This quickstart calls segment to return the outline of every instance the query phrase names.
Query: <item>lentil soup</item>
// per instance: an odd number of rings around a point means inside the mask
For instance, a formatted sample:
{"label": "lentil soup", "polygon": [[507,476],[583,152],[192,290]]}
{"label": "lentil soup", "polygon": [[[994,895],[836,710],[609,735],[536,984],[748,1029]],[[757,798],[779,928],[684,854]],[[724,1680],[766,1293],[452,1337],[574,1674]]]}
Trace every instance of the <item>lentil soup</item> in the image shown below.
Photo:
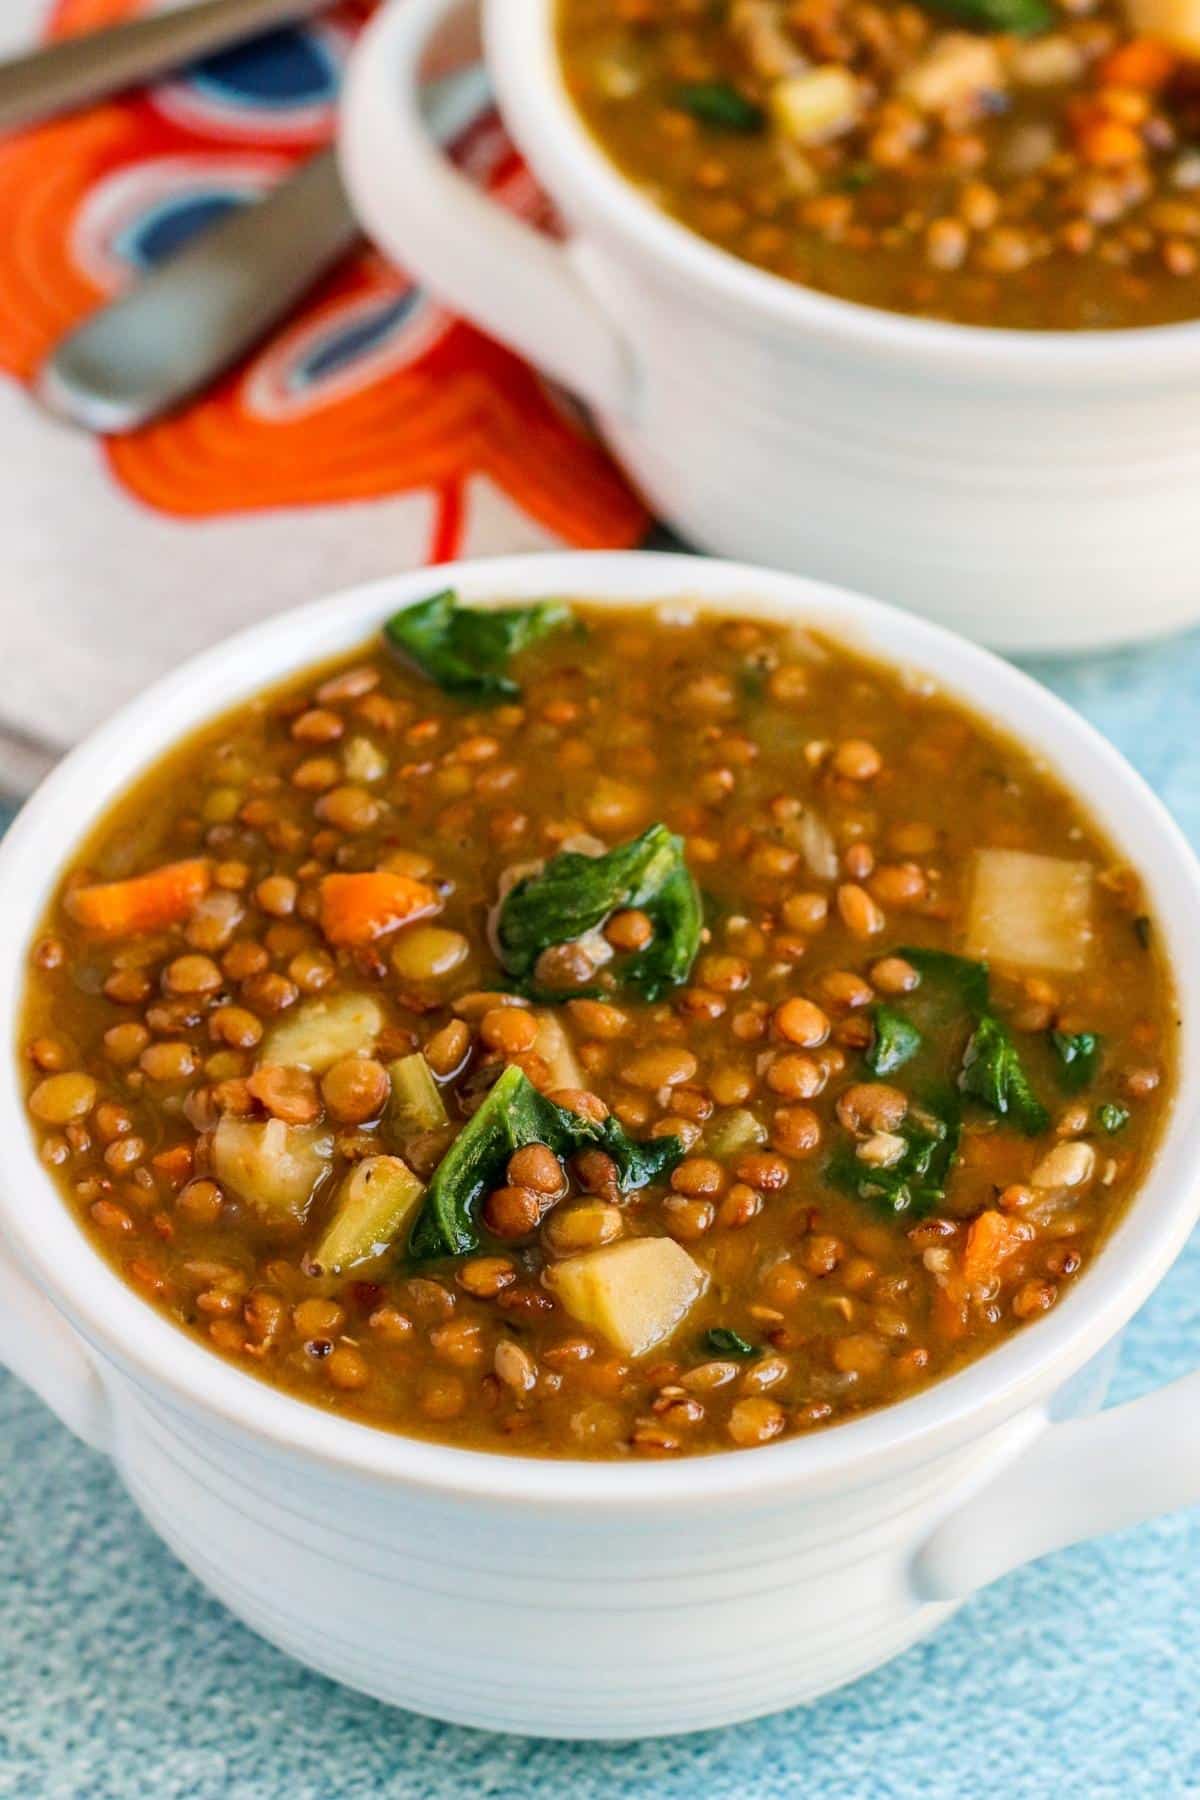
{"label": "lentil soup", "polygon": [[42,1157],[94,1245],[149,1303],[232,1362],[306,1400],[368,1422],[468,1447],[584,1457],[668,1456],[764,1444],[903,1398],[1038,1319],[1087,1268],[1152,1157],[1169,1094],[1176,1016],[1138,882],[1071,797],[1026,752],[934,688],[795,627],[698,611],[573,604],[468,611],[445,593],[396,615],[381,643],[246,704],[185,741],[116,805],[75,859],[32,950],[20,1045]]}
{"label": "lentil soup", "polygon": [[1176,322],[1200,317],[1200,0],[747,0],[558,0],[561,62],[570,95],[602,148],[655,203],[725,250],[784,278],[845,299],[929,318],[1020,329],[1106,329]]}

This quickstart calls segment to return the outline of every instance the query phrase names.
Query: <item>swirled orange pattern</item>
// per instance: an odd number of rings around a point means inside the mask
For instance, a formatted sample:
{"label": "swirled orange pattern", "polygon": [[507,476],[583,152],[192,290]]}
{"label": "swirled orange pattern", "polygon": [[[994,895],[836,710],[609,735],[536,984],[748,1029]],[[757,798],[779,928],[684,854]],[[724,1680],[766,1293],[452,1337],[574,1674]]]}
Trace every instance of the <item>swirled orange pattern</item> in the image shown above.
{"label": "swirled orange pattern", "polygon": [[[645,511],[575,409],[516,358],[428,301],[367,249],[350,259],[262,349],[196,403],[153,426],[103,443],[110,470],[129,492],[151,508],[182,518],[368,501],[418,489],[434,493],[438,510],[430,557],[452,556],[462,540],[472,476],[485,475],[537,524],[572,545],[598,546],[636,543],[648,527]],[[338,65],[363,10],[345,5],[319,24],[222,58],[173,82],[11,138],[0,146],[0,368],[28,383],[53,344],[90,310],[225,209],[255,196],[330,134]],[[463,150],[502,204],[545,210],[494,120],[476,126]],[[50,22],[54,35],[95,28],[139,11],[137,0],[62,0]]]}

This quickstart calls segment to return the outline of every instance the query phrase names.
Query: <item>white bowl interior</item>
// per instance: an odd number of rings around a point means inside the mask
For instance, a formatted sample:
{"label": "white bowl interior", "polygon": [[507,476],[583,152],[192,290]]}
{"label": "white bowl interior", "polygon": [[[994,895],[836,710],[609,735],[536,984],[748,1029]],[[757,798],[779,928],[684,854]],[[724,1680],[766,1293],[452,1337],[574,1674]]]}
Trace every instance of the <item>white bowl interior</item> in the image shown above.
{"label": "white bowl interior", "polygon": [[615,1465],[499,1456],[450,1448],[334,1418],[229,1366],[167,1321],[123,1284],[82,1234],[36,1155],[16,1053],[0,1066],[0,1226],[40,1285],[89,1340],[143,1386],[331,1464],[443,1490],[611,1507],[616,1501],[684,1505],[839,1481],[850,1468],[899,1458],[932,1434],[970,1435],[1058,1385],[1115,1333],[1152,1289],[1185,1241],[1200,1204],[1200,1045],[1194,1001],[1200,994],[1200,867],[1164,808],[1111,746],[1045,689],[989,653],[907,614],[826,586],[741,565],[641,552],[514,557],[415,572],[334,597],[244,633],[177,670],[120,713],[58,767],[0,843],[0,1017],[19,1020],[28,946],[78,841],[108,804],[181,736],[239,701],[362,642],[395,608],[448,584],[478,603],[553,596],[629,603],[679,597],[713,608],[809,623],[868,655],[930,674],[940,686],[1041,754],[1145,878],[1149,903],[1176,978],[1182,1013],[1176,1101],[1158,1156],[1141,1194],[1092,1267],[1052,1313],[966,1368],[908,1400],[819,1434],[743,1455],[717,1455],[680,1464]]}

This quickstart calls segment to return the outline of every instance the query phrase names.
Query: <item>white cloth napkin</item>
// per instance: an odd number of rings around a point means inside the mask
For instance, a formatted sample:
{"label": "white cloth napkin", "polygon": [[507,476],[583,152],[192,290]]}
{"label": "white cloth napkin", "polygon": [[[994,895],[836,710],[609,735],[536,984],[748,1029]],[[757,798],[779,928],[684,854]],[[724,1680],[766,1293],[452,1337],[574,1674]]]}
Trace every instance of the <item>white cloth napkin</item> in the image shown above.
{"label": "white cloth napkin", "polygon": [[[0,539],[3,550],[0,599],[0,793],[20,795],[74,742],[149,682],[207,645],[274,612],[425,561],[433,530],[434,500],[421,492],[374,502],[182,521],[152,512],[114,482],[94,441],[43,417],[22,390],[0,377]],[[556,542],[482,476],[468,485],[468,526],[460,548],[467,556],[549,547]]]}
{"label": "white cloth napkin", "polygon": [[[429,560],[436,535],[437,493],[420,487],[379,500],[183,519],[148,504],[115,476],[102,444],[45,416],[15,380],[0,374],[0,734],[0,793],[22,794],[57,756],[136,691],[195,651],[246,624],[332,590]],[[547,547],[559,541],[486,476],[476,472],[463,484],[461,525],[452,548],[467,555]],[[0,51],[9,52],[36,35],[45,16],[46,0],[5,0],[0,9]],[[0,241],[15,227],[0,205]]]}

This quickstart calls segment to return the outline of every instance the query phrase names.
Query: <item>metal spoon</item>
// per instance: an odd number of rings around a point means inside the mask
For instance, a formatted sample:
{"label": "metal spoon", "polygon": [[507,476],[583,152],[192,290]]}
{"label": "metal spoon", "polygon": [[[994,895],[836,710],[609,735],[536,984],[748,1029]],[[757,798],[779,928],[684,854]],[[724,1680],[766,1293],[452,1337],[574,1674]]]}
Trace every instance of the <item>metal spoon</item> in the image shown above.
{"label": "metal spoon", "polygon": [[0,64],[0,130],[9,130],[152,80],[204,56],[277,27],[308,18],[327,7],[331,0],[199,0],[192,4],[54,43]]}
{"label": "metal spoon", "polygon": [[[232,214],[114,302],[95,313],[61,343],[42,368],[37,385],[38,398],[56,415],[99,434],[129,431],[156,418],[204,388],[254,346],[353,245],[360,233],[343,188],[333,150],[313,157],[263,199]],[[431,131],[443,142],[455,139],[491,100],[488,78],[479,66],[429,85],[424,102]]]}

